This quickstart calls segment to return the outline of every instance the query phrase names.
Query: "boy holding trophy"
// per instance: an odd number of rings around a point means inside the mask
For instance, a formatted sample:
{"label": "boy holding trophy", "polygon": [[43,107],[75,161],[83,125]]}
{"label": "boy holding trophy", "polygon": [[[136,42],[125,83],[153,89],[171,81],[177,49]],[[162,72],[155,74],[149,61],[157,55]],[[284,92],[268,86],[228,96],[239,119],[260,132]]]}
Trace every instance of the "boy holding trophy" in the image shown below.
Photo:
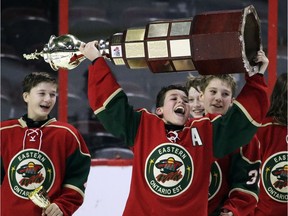
{"label": "boy holding trophy", "polygon": [[127,97],[117,82],[97,47],[97,40],[81,45],[80,50],[92,63],[89,67],[88,92],[88,98],[92,109],[106,129],[116,136],[124,138],[134,152],[134,157],[130,192],[123,215],[128,216],[148,216],[173,215],[190,216],[191,212],[195,216],[203,216],[207,214],[209,176],[211,165],[216,159],[224,156],[249,142],[255,133],[266,113],[268,106],[268,101],[263,74],[267,66],[262,67],[255,73],[250,72],[246,74],[246,84],[230,109],[225,116],[214,114],[207,114],[204,118],[188,120],[190,113],[188,101],[188,93],[185,87],[172,85],[161,89],[157,96],[156,109],[156,115],[144,109],[135,111],[128,103]]}
{"label": "boy holding trophy", "polygon": [[55,78],[44,72],[35,72],[26,76],[23,81],[23,98],[27,105],[27,113],[18,119],[14,119],[1,122],[1,195],[1,216],[20,215],[38,216],[41,215],[54,216],[71,215],[80,207],[83,202],[85,186],[90,169],[90,164],[91,158],[87,147],[81,135],[74,127],[67,123],[57,121],[49,115],[56,102],[57,88],[57,83]]}

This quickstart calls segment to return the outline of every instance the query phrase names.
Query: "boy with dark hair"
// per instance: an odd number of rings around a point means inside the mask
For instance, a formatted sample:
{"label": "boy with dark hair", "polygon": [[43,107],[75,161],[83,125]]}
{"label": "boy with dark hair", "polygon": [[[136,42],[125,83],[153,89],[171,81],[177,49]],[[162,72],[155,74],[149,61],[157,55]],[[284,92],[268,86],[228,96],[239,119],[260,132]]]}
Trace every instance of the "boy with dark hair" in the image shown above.
{"label": "boy with dark hair", "polygon": [[[41,215],[54,216],[71,215],[80,207],[83,202],[86,183],[90,169],[90,164],[91,158],[84,140],[81,135],[74,127],[67,123],[57,121],[56,119],[48,116],[56,103],[57,87],[57,80],[47,73],[41,72],[35,72],[26,76],[23,81],[23,98],[27,105],[27,113],[20,118],[1,122],[1,195],[1,215],[5,216],[16,215],[22,215],[37,216]],[[43,187],[45,192],[45,189],[50,200],[50,204],[46,202],[42,204],[38,199],[38,205],[44,208],[42,209],[36,205],[28,198],[34,190]],[[40,190],[41,195],[44,190]]]}
{"label": "boy with dark hair", "polygon": [[250,141],[265,115],[268,105],[267,95],[263,75],[266,68],[261,68],[259,72],[246,79],[246,84],[234,104],[225,116],[209,114],[204,118],[187,121],[190,115],[187,91],[174,88],[166,91],[163,102],[156,109],[156,115],[148,112],[144,109],[136,111],[128,103],[127,97],[114,77],[104,59],[95,46],[97,42],[93,41],[80,46],[80,50],[86,57],[94,63],[89,67],[88,90],[88,97],[90,105],[97,117],[107,130],[116,136],[124,138],[128,146],[133,149],[134,155],[130,192],[123,215],[128,216],[160,216],[164,215],[199,216],[207,215],[209,175],[211,165],[218,157],[222,157]]}

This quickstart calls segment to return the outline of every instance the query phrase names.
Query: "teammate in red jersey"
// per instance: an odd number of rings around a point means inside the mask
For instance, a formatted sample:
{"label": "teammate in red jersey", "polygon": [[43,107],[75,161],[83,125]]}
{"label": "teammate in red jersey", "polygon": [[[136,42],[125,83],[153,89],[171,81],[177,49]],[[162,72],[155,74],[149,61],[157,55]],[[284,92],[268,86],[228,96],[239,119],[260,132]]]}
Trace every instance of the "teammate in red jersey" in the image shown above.
{"label": "teammate in red jersey", "polygon": [[287,139],[287,73],[284,73],[279,75],[275,84],[270,100],[271,105],[268,111],[267,116],[262,125],[257,132],[257,135],[260,141],[261,158],[262,162],[261,172],[260,187],[259,202],[254,214],[250,215],[261,216],[287,216],[288,200],[288,162]]}
{"label": "teammate in red jersey", "polygon": [[128,103],[127,97],[114,77],[109,67],[95,46],[96,41],[81,45],[80,50],[93,64],[89,66],[88,89],[88,99],[92,109],[106,129],[118,137],[124,138],[128,146],[133,149],[134,155],[130,193],[124,211],[123,216],[158,216],[162,215],[201,216],[207,215],[208,201],[207,197],[211,164],[218,158],[226,155],[249,142],[259,127],[268,107],[268,101],[265,84],[262,72],[267,68],[261,68],[259,73],[246,77],[246,83],[233,105],[224,116],[212,114],[207,114],[204,118],[187,121],[190,115],[188,100],[188,92],[184,86],[169,86],[161,89],[157,96],[156,109],[156,115],[144,109],[135,111]]}
{"label": "teammate in red jersey", "polygon": [[[250,142],[236,151],[214,162],[211,168],[210,178],[209,193],[208,214],[212,216],[224,215],[243,216],[247,215],[255,209],[258,199],[259,185],[259,171],[261,162],[260,157],[259,141],[255,135]],[[202,77],[200,98],[203,103],[206,113],[216,113],[224,115],[228,110],[232,106],[236,89],[236,83],[232,75],[226,74],[221,75],[210,75]],[[268,64],[268,60],[261,50],[258,55],[262,62]]]}
{"label": "teammate in red jersey", "polygon": [[[80,207],[83,202],[85,187],[89,172],[91,158],[86,145],[81,135],[74,127],[67,123],[57,121],[55,118],[51,118],[49,114],[53,108],[56,102],[57,88],[57,80],[47,73],[39,72],[28,74],[23,81],[23,98],[27,105],[27,114],[18,119],[9,120],[1,122],[1,196],[1,216],[22,215],[37,216],[41,215],[54,216],[70,216]],[[42,209],[28,199],[29,195],[38,187],[43,187],[46,191],[51,203],[48,207]]]}

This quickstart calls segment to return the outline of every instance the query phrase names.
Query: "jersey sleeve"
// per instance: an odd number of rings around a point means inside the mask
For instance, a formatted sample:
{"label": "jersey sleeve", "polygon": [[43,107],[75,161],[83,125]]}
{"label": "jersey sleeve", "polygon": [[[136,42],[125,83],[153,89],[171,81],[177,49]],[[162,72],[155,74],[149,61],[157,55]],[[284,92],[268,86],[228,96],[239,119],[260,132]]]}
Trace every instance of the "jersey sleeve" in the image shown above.
{"label": "jersey sleeve", "polygon": [[246,83],[232,106],[225,115],[219,116],[212,121],[213,127],[213,149],[215,158],[220,158],[234,151],[240,147],[250,142],[250,141],[261,125],[262,120],[265,118],[266,113],[268,109],[269,102],[267,94],[267,87],[264,81],[264,76],[257,74],[253,76],[246,79]]}
{"label": "jersey sleeve", "polygon": [[2,157],[0,158],[1,162],[1,182],[0,186],[1,186],[4,179],[5,174],[5,170],[3,164]]}
{"label": "jersey sleeve", "polygon": [[[226,209],[232,212],[233,214],[233,216],[239,216],[248,215],[251,213],[252,213],[255,208],[257,204],[257,201],[255,201],[255,198],[238,190],[237,190],[232,193],[234,194],[230,196],[231,198],[227,200],[226,201],[224,204],[223,209]],[[250,212],[248,211],[252,209],[252,212]]]}
{"label": "jersey sleeve", "polygon": [[125,140],[125,142],[128,146],[132,146],[136,135],[141,116],[141,112],[135,111],[133,107],[128,104],[128,100],[127,96],[121,88],[117,82],[104,59],[102,57],[97,59],[95,63],[89,67],[88,95],[88,99],[91,107],[94,113],[98,118],[101,122],[106,130],[110,132],[115,136]]}
{"label": "jersey sleeve", "polygon": [[66,160],[66,169],[65,176],[62,187],[61,195],[58,197],[52,200],[52,202],[56,203],[60,208],[65,215],[71,215],[80,207],[84,200],[84,195],[87,181],[90,170],[91,160],[90,154],[88,149],[83,138],[80,134],[76,129],[72,128],[74,135],[68,133],[66,140],[69,142],[72,150],[70,156]]}
{"label": "jersey sleeve", "polygon": [[82,204],[84,200],[82,195],[80,193],[74,192],[76,191],[70,188],[64,187],[61,192],[61,196],[53,201],[53,203],[57,204],[63,213],[63,215],[73,215],[73,214]]}
{"label": "jersey sleeve", "polygon": [[[5,170],[3,162],[2,152],[2,148],[3,146],[1,143],[0,150],[0,156],[1,168],[1,172],[0,170],[1,174],[0,172],[1,176],[1,182],[0,186],[1,186],[4,179],[5,174]],[[1,135],[2,137],[2,134]]]}
{"label": "jersey sleeve", "polygon": [[260,172],[259,174],[261,162],[260,157],[260,149],[259,142],[256,136],[254,136],[250,143],[240,148],[236,153],[232,154],[230,168],[229,180],[230,184],[230,190],[229,195],[227,199],[224,203],[223,208],[227,209],[233,212],[233,216],[238,216],[247,215],[255,210],[258,200],[259,188]]}

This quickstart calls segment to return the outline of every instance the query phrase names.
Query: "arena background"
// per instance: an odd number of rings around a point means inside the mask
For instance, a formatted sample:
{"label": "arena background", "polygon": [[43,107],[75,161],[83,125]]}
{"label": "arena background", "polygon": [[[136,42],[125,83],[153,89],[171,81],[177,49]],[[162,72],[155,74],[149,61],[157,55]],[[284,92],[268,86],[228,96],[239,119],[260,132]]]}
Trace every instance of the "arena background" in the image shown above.
{"label": "arena background", "polygon": [[[21,96],[21,82],[25,75],[34,71],[48,71],[59,78],[59,95],[57,104],[52,114],[59,120],[69,122],[79,129],[84,137],[93,157],[87,188],[85,203],[74,215],[99,215],[116,216],[121,215],[128,193],[131,174],[132,152],[125,147],[123,141],[118,139],[106,132],[90,110],[87,99],[87,68],[90,63],[87,59],[76,68],[70,71],[60,70],[55,73],[42,58],[27,61],[23,58],[23,54],[42,50],[52,34],[57,36],[69,33],[74,35],[84,42],[95,40],[106,39],[115,33],[123,31],[130,27],[144,26],[151,21],[169,19],[187,18],[203,12],[211,11],[241,9],[249,5],[254,6],[261,21],[261,37],[264,50],[270,61],[268,71],[265,75],[270,93],[278,74],[287,72],[287,0],[281,0],[152,0],[123,0],[119,1],[107,0],[31,0],[27,1],[19,0],[1,0],[1,121],[12,118],[19,118],[27,111]],[[188,74],[197,75],[198,71],[154,74],[147,69],[132,70],[124,66],[116,66],[108,62],[115,76],[127,94],[130,102],[135,108],[144,107],[154,112],[155,97],[160,87],[173,83],[185,83]],[[237,94],[243,86],[243,74],[235,74],[238,86]]]}

